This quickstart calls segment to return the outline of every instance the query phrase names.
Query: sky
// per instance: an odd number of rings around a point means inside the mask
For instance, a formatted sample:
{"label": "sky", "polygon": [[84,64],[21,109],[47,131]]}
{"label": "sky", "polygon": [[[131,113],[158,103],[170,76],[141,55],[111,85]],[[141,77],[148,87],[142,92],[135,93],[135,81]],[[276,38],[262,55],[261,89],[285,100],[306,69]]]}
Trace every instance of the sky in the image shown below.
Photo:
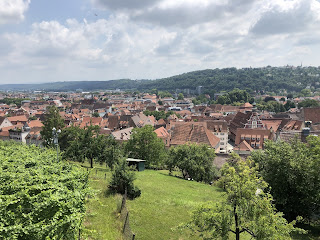
{"label": "sky", "polygon": [[134,79],[158,79],[196,70],[235,67],[239,68],[246,67],[280,66],[291,65],[320,66],[320,0],[314,0],[53,0],[0,0],[0,84],[53,82],[62,81],[98,81],[127,78]]}

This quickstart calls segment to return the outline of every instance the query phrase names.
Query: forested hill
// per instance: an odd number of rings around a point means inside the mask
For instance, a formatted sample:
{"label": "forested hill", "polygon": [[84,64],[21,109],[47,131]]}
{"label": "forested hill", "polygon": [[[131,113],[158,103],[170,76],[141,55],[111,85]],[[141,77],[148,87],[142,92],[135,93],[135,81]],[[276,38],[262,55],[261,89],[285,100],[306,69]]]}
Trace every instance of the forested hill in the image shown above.
{"label": "forested hill", "polygon": [[290,68],[292,67],[267,67],[265,68],[244,68],[242,69],[230,68],[198,71],[192,72],[154,81],[143,82],[142,87],[144,89],[150,89],[157,88],[158,90],[183,89],[187,88],[194,89],[198,86],[202,86],[206,89],[212,89],[216,91],[231,90],[235,88],[256,90],[277,91],[280,89],[285,89],[289,91],[300,91],[308,86],[318,88],[320,88],[320,67]]}
{"label": "forested hill", "polygon": [[265,67],[263,68],[245,68],[239,69],[235,68],[213,69],[204,70],[191,72],[167,78],[152,80],[132,80],[126,79],[106,81],[83,81],[61,82],[38,84],[24,84],[16,85],[14,84],[0,85],[0,90],[38,90],[67,91],[81,89],[88,91],[103,89],[140,90],[156,89],[161,90],[190,89],[194,89],[198,86],[203,86],[205,90],[211,89],[217,92],[225,90],[226,91],[236,88],[243,89],[271,91],[277,92],[280,89],[285,89],[288,91],[300,91],[308,86],[318,88],[320,88],[320,67]]}

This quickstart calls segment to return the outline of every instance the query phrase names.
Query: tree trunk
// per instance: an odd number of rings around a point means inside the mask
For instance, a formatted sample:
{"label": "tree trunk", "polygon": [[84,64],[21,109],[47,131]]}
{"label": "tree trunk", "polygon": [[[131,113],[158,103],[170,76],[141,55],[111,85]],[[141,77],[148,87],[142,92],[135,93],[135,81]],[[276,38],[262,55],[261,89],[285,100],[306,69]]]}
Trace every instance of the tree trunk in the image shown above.
{"label": "tree trunk", "polygon": [[90,167],[93,168],[93,159],[91,157],[90,162]]}
{"label": "tree trunk", "polygon": [[238,216],[236,212],[236,206],[234,206],[234,210],[235,222],[236,232],[235,230],[236,234],[236,240],[240,240],[240,232],[238,220]]}

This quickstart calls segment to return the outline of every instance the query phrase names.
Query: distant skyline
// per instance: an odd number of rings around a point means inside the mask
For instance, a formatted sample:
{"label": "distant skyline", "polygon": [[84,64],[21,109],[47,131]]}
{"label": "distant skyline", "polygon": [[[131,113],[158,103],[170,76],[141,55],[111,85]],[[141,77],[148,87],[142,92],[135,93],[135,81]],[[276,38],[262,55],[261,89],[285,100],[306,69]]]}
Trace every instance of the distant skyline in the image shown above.
{"label": "distant skyline", "polygon": [[197,70],[231,67],[253,67],[295,65],[302,65],[320,66],[320,0],[314,0],[53,0],[0,0],[0,84],[95,80],[99,81],[125,78],[136,79],[157,79]]}

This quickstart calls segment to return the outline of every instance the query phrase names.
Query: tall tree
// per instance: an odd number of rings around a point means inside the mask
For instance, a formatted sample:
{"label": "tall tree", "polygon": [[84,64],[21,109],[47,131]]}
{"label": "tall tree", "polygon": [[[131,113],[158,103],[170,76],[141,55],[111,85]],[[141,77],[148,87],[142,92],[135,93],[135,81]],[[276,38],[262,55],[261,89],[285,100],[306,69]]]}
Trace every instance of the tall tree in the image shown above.
{"label": "tall tree", "polygon": [[[194,211],[191,222],[187,226],[193,230],[199,232],[202,239],[221,239],[225,240],[230,239],[230,235],[234,234],[236,240],[240,240],[240,237],[245,233],[251,235],[252,238],[259,240],[290,239],[290,232],[295,230],[294,226],[295,221],[288,223],[286,219],[282,217],[282,213],[277,212],[272,203],[273,198],[267,191],[268,184],[259,176],[255,166],[251,163],[253,163],[250,159],[246,161],[236,161],[236,167],[232,167],[227,164],[225,164],[222,170],[222,180],[225,184],[225,189],[227,197],[224,201],[216,203],[208,203],[199,207]],[[300,229],[296,229],[302,232]]]}
{"label": "tall tree", "polygon": [[262,177],[271,185],[271,194],[274,195],[276,207],[285,214],[285,217],[289,220],[295,219],[297,216],[301,216],[307,219],[314,219],[317,215],[319,220],[320,206],[320,178],[319,174],[320,170],[320,137],[310,136],[307,140],[307,144],[303,143],[297,139],[294,139],[291,143],[281,142],[273,142],[269,141],[265,143],[265,150],[262,152],[253,152],[252,157],[259,165]]}
{"label": "tall tree", "polygon": [[130,157],[142,159],[146,160],[146,167],[158,167],[162,165],[164,161],[166,154],[165,146],[162,140],[158,138],[155,132],[154,133],[154,129],[151,125],[147,125],[141,128],[134,128],[130,139],[125,145],[125,152]]}
{"label": "tall tree", "polygon": [[45,120],[43,123],[42,131],[41,132],[41,136],[43,140],[43,145],[46,147],[50,147],[54,146],[53,137],[53,128],[60,130],[65,127],[64,121],[62,117],[61,117],[59,113],[59,109],[55,106],[50,106],[49,108],[48,106],[47,112],[45,116]]}

